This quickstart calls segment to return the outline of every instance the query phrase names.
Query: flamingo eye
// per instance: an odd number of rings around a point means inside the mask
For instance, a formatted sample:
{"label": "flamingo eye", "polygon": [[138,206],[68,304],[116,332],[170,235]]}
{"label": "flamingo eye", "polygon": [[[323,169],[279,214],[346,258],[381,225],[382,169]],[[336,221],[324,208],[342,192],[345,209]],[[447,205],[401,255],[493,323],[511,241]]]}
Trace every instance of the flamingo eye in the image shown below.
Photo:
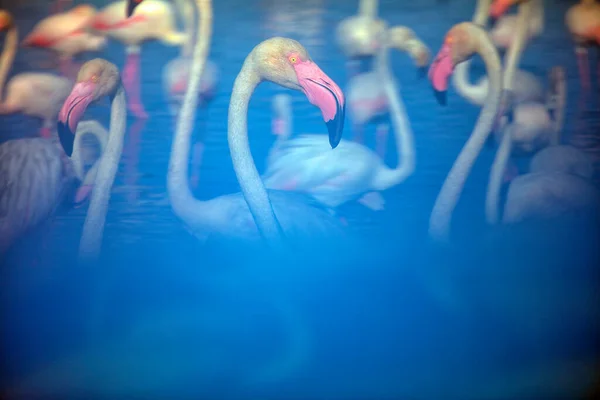
{"label": "flamingo eye", "polygon": [[451,44],[455,41],[454,40],[453,36],[449,35],[448,35],[445,40],[446,44]]}
{"label": "flamingo eye", "polygon": [[289,60],[292,64],[295,64],[298,60],[299,59],[295,56],[291,56],[290,55]]}

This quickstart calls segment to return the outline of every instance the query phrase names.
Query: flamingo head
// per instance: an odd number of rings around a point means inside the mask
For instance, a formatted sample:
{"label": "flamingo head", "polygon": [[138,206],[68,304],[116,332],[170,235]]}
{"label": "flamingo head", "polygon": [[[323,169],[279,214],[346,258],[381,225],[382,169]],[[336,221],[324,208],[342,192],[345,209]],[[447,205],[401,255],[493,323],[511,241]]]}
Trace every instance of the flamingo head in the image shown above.
{"label": "flamingo head", "polygon": [[442,47],[431,64],[428,74],[433,86],[436,97],[441,105],[446,105],[446,95],[449,77],[451,76],[456,65],[470,58],[474,53],[478,51],[478,42],[472,31],[474,24],[466,22],[455,25],[447,34]]}
{"label": "flamingo head", "polygon": [[70,94],[65,101],[58,115],[58,124],[57,128],[62,146],[68,156],[71,156],[73,150],[74,134],[80,121],[89,105],[104,96],[111,96],[115,94],[120,82],[119,71],[115,65],[99,58],[87,62],[82,66],[78,74],[76,82]]}
{"label": "flamingo head", "polygon": [[311,58],[305,48],[295,40],[277,37],[266,40],[256,46],[246,60],[243,69],[250,63],[252,69],[258,73],[261,80],[267,80],[287,88],[303,92],[311,103],[319,108],[328,128],[329,141],[332,148],[336,148],[342,137],[345,113],[345,100],[343,92],[335,82],[325,74]]}
{"label": "flamingo head", "polygon": [[9,12],[4,10],[0,10],[0,32],[6,31],[13,27],[14,25],[14,21],[12,16]]}
{"label": "flamingo head", "polygon": [[519,3],[524,0],[493,0],[490,9],[490,16],[494,21],[503,16],[510,7]]}
{"label": "flamingo head", "polygon": [[126,11],[126,17],[129,18],[134,12],[136,7],[141,4],[144,0],[127,0]]}

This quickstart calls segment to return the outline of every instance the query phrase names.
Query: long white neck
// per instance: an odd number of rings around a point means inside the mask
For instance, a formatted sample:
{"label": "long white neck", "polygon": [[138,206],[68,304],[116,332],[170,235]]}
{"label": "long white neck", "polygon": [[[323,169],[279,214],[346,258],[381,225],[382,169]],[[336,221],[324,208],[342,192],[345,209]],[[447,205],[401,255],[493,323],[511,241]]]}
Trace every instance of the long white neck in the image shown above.
{"label": "long white neck", "polygon": [[414,172],[415,166],[415,160],[414,137],[406,111],[403,102],[398,94],[399,88],[397,83],[389,68],[389,45],[385,45],[376,58],[375,70],[381,77],[383,81],[383,86],[387,99],[394,130],[398,164],[395,169],[384,168],[380,169],[375,180],[373,189],[378,190],[385,190],[402,182]]}
{"label": "long white neck", "polygon": [[512,150],[512,124],[505,128],[490,172],[490,176],[486,195],[485,208],[486,221],[490,224],[497,224],[499,220],[499,212],[500,190],[502,186],[504,173]]}
{"label": "long white neck", "polygon": [[204,70],[209,49],[212,30],[212,13],[210,0],[196,0],[199,24],[188,83],[177,121],[175,135],[173,141],[167,179],[167,189],[171,205],[175,214],[188,225],[199,231],[207,232],[215,228],[217,215],[207,202],[195,199],[188,185],[188,163],[191,143],[191,135],[197,107],[200,88],[201,76]]}
{"label": "long white neck", "polygon": [[[486,99],[489,85],[487,79],[480,79],[477,83],[470,82],[470,69],[472,58],[462,63],[458,64],[455,68],[452,78],[452,82],[454,87],[460,95],[472,104],[479,106],[483,105]],[[476,9],[472,18],[472,22],[486,29],[488,20],[489,12],[492,0],[478,0]]]}
{"label": "long white neck", "polygon": [[114,182],[122,152],[126,126],[126,102],[125,93],[122,85],[119,81],[118,89],[112,100],[111,108],[110,131],[105,151],[102,155],[98,169],[95,187],[92,193],[89,207],[84,224],[79,250],[79,261],[96,261],[101,249],[105,220],[107,212],[111,189]]}
{"label": "long white neck", "polygon": [[2,103],[3,96],[3,92],[7,77],[13,63],[17,49],[18,43],[18,30],[16,26],[13,26],[7,33],[5,39],[4,45],[4,49],[0,57],[0,103]]}
{"label": "long white neck", "polygon": [[360,0],[359,3],[359,9],[358,14],[364,16],[372,18],[376,18],[378,13],[378,0]]}
{"label": "long white neck", "polygon": [[435,240],[447,240],[449,236],[451,216],[460,196],[466,180],[475,161],[490,134],[495,117],[499,107],[502,90],[502,70],[500,61],[497,51],[487,33],[481,28],[471,24],[470,31],[472,36],[478,38],[479,46],[478,52],[484,61],[490,85],[486,102],[481,111],[475,127],[472,133],[452,167],[435,202],[429,222],[429,233]]}
{"label": "long white neck", "polygon": [[534,7],[534,3],[532,0],[528,0],[520,4],[517,18],[517,22],[515,30],[515,36],[511,44],[505,57],[504,72],[503,85],[504,89],[511,91],[514,90],[513,85],[514,77],[521,55],[525,48],[527,43],[527,33],[533,12]]}
{"label": "long white neck", "polygon": [[[73,147],[73,152],[71,158],[75,172],[79,180],[83,182],[92,172],[92,170],[97,172],[97,169],[102,155],[105,151],[109,135],[108,131],[98,122],[94,120],[88,120],[86,121],[82,121],[78,124]],[[86,175],[84,172],[84,163],[82,157],[82,145],[83,137],[87,134],[91,134],[96,137],[100,145],[101,151],[101,155],[98,161],[95,162],[94,165]]]}
{"label": "long white neck", "polygon": [[268,243],[279,249],[283,248],[283,232],[277,220],[265,187],[261,179],[253,159],[250,149],[247,128],[248,105],[253,92],[261,80],[252,64],[252,52],[246,59],[238,75],[235,80],[229,106],[228,117],[228,142],[234,169],[243,194],[259,231]]}
{"label": "long white neck", "polygon": [[195,18],[197,13],[195,7],[194,0],[176,0],[176,6],[179,12],[183,19],[184,23],[184,28],[186,35],[186,39],[184,44],[181,49],[181,57],[190,57],[192,54],[196,37],[195,32]]}

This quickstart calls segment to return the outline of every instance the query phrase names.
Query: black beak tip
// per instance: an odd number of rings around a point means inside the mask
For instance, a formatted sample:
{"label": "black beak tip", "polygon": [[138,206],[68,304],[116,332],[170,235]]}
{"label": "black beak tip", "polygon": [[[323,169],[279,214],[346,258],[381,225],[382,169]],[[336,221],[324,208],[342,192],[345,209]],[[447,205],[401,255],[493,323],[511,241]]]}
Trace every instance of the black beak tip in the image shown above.
{"label": "black beak tip", "polygon": [[344,125],[344,110],[338,112],[334,118],[326,123],[328,129],[329,137],[329,143],[334,150],[339,144],[342,138]]}
{"label": "black beak tip", "polygon": [[57,125],[57,129],[60,142],[67,156],[71,157],[73,151],[74,141],[74,135],[66,123],[59,121]]}
{"label": "black beak tip", "polygon": [[490,14],[489,18],[489,22],[492,27],[495,25],[498,20],[498,18],[494,16],[491,16]]}
{"label": "black beak tip", "polygon": [[134,1],[129,0],[127,3],[126,13],[126,17],[129,18],[133,13],[135,9],[136,5]]}
{"label": "black beak tip", "polygon": [[434,94],[436,98],[436,99],[440,105],[445,106],[447,105],[447,93],[444,89],[444,91],[435,90],[434,88]]}

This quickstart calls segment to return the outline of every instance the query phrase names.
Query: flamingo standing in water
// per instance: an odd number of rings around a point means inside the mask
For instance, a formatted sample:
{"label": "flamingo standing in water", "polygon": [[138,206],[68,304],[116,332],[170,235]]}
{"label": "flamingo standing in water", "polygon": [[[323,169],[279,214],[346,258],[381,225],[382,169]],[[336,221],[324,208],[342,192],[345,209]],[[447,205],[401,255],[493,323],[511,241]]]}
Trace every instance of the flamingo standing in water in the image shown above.
{"label": "flamingo standing in water", "polygon": [[[377,120],[389,115],[389,107],[385,87],[386,83],[381,78],[381,73],[371,71],[353,76],[348,85],[348,103],[353,124],[354,140],[359,143],[364,142],[364,126],[370,121]],[[429,62],[430,52],[427,46],[419,40],[411,29],[401,26],[397,26],[381,32],[380,34],[387,36],[382,47],[393,47],[408,52],[419,69],[425,69]],[[377,126],[376,137],[376,151],[380,158],[385,159],[389,127],[387,123],[380,122]],[[398,116],[405,126],[409,124],[407,113],[402,109],[402,114]]]}
{"label": "flamingo standing in water", "polygon": [[83,121],[77,128],[77,136],[73,144],[73,154],[69,161],[56,139],[32,138],[10,140],[0,144],[0,257],[11,247],[15,240],[34,227],[51,217],[73,187],[78,179],[81,183],[75,194],[74,201],[78,205],[87,198],[92,190],[97,175],[98,161],[94,162],[91,168],[86,173],[82,154],[83,148],[81,138],[88,134],[92,134],[98,139],[102,153],[105,148],[107,132],[95,121]]}
{"label": "flamingo standing in water", "polygon": [[443,46],[430,66],[429,76],[435,90],[438,101],[445,105],[445,94],[447,90],[448,80],[457,64],[465,61],[477,53],[481,56],[485,64],[489,83],[487,98],[473,131],[460,153],[450,171],[435,202],[429,221],[429,234],[433,239],[447,241],[450,233],[450,222],[453,211],[458,201],[466,180],[475,161],[485,144],[491,131],[494,121],[499,109],[502,95],[502,68],[497,50],[486,31],[478,25],[470,22],[465,22],[453,26],[447,34]]}
{"label": "flamingo standing in water", "polygon": [[123,81],[127,93],[129,111],[138,118],[148,118],[141,99],[140,84],[140,47],[143,42],[150,40],[158,40],[165,44],[179,46],[184,45],[187,39],[187,35],[175,30],[176,24],[173,8],[169,3],[159,0],[149,0],[143,1],[143,5],[135,9],[135,12],[131,18],[126,18],[126,8],[128,3],[124,0],[111,3],[98,12],[91,23],[93,29],[102,34],[125,44],[126,48],[127,59],[123,71]]}
{"label": "flamingo standing in water", "polygon": [[6,32],[4,48],[0,56],[0,115],[5,114],[22,113],[26,115],[42,118],[43,123],[40,133],[42,137],[47,138],[51,137],[51,133],[54,122],[62,104],[72,87],[72,83],[66,78],[44,73],[22,73],[15,76],[6,83],[7,77],[14,60],[18,45],[18,29],[10,13],[4,10],[0,10],[0,32]]}
{"label": "flamingo standing in water", "polygon": [[[375,72],[381,84],[386,103],[390,105],[399,162],[396,168],[389,168],[378,155],[363,145],[342,139],[335,152],[330,151],[325,135],[304,135],[290,140],[278,141],[270,156],[269,164],[264,176],[266,187],[274,189],[296,191],[309,194],[324,205],[334,208],[348,201],[360,198],[360,202],[371,209],[378,210],[383,208],[382,196],[372,193],[388,189],[404,181],[414,171],[415,163],[414,137],[406,115],[405,107],[397,93],[397,85],[389,68],[388,47],[384,45],[377,56]],[[291,122],[287,121],[284,125],[291,126]],[[291,115],[289,111],[285,114]]]}
{"label": "flamingo standing in water", "polygon": [[[247,57],[234,83],[229,109],[228,128],[228,139],[234,169],[242,190],[242,194],[226,195],[207,201],[201,201],[194,198],[187,183],[188,161],[190,149],[190,138],[201,78],[210,43],[212,27],[212,13],[210,2],[198,0],[199,26],[188,87],[179,115],[169,165],[167,184],[170,201],[176,215],[185,222],[198,238],[204,239],[210,234],[223,237],[257,241],[262,237],[277,248],[286,247],[292,243],[286,241],[284,246],[284,233],[287,240],[302,239],[318,242],[322,239],[330,240],[347,236],[339,221],[326,210],[317,206],[309,197],[282,192],[267,192],[252,159],[247,136],[247,116],[248,104],[253,91],[261,81],[267,80],[291,89],[303,91],[311,103],[320,108],[329,130],[330,146],[335,148],[341,139],[344,114],[344,97],[341,90],[310,58],[306,50],[297,41],[278,37],[269,39],[256,46]],[[131,2],[129,12],[133,12],[139,3]]]}
{"label": "flamingo standing in water", "polygon": [[100,35],[95,35],[88,31],[88,27],[96,13],[96,9],[92,6],[87,4],[81,4],[68,11],[55,14],[45,18],[36,24],[33,29],[25,38],[22,43],[23,46],[46,48],[58,53],[59,57],[62,74],[70,78],[76,73],[73,68],[73,57],[79,53],[97,51],[102,50],[106,44],[106,39]]}
{"label": "flamingo standing in water", "polygon": [[372,58],[377,52],[380,46],[384,44],[380,42],[381,37],[380,33],[386,29],[386,23],[381,19],[377,18],[378,0],[360,0],[358,14],[347,18],[341,21],[336,28],[336,42],[348,60],[347,64],[347,68],[350,78],[359,72],[357,65],[362,58]]}
{"label": "flamingo standing in water", "polygon": [[[190,68],[192,63],[191,56],[195,38],[194,31],[195,21],[194,2],[187,0],[178,0],[184,4],[180,4],[179,8],[184,11],[184,18],[187,27],[186,30],[188,37],[180,56],[170,61],[163,69],[163,82],[164,90],[169,99],[171,114],[176,116],[178,112],[186,90],[189,78]],[[199,106],[204,108],[216,93],[216,87],[219,77],[219,70],[214,62],[207,60],[205,66],[202,77],[201,76]],[[197,188],[202,157],[205,148],[201,137],[193,145],[191,172],[190,182],[193,189]],[[202,134],[204,130],[202,126],[198,131]]]}
{"label": "flamingo standing in water", "polygon": [[124,92],[117,67],[103,59],[95,59],[85,63],[80,69],[76,83],[71,93],[64,103],[58,117],[58,129],[60,140],[68,155],[72,152],[74,136],[79,122],[89,105],[105,96],[112,98],[109,136],[105,150],[99,162],[95,185],[84,224],[79,250],[79,260],[84,261],[94,261],[98,256],[101,248],[104,226],[110,194],[121,156],[126,128],[126,102]]}

